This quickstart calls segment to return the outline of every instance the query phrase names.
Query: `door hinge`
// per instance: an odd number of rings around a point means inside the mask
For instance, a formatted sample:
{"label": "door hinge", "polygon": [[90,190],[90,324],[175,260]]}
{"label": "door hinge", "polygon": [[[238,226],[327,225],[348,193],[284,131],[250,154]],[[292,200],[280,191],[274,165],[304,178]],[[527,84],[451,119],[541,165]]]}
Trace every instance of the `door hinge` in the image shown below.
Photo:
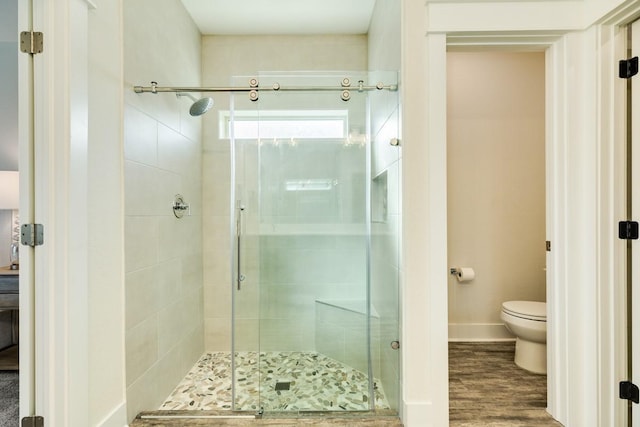
{"label": "door hinge", "polygon": [[21,228],[21,241],[22,245],[34,247],[36,246],[43,245],[44,241],[43,235],[44,235],[43,224],[23,224]]}
{"label": "door hinge", "polygon": [[28,416],[23,418],[22,417],[21,426],[22,427],[44,427],[44,418],[40,416]]}
{"label": "door hinge", "polygon": [[637,56],[630,59],[622,60],[619,61],[619,77],[624,79],[628,79],[634,76],[638,73],[638,58]]}
{"label": "door hinge", "polygon": [[623,381],[619,383],[619,395],[620,399],[629,400],[639,404],[640,401],[640,392],[638,386],[637,386],[631,382],[627,381]]}
{"label": "door hinge", "polygon": [[639,227],[638,222],[634,221],[620,221],[618,225],[618,233],[620,239],[627,240],[634,240],[639,238]]}
{"label": "door hinge", "polygon": [[43,33],[41,32],[25,31],[20,33],[20,48],[21,52],[25,53],[34,54],[38,54],[43,52]]}

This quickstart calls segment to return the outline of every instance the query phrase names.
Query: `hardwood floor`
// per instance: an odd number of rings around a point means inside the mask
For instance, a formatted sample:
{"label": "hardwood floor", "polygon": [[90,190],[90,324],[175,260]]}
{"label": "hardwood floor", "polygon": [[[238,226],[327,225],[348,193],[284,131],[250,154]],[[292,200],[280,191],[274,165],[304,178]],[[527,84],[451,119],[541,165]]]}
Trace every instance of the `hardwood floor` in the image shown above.
{"label": "hardwood floor", "polygon": [[[561,427],[561,424],[553,420],[546,411],[546,376],[533,374],[518,367],[513,363],[514,349],[514,343],[449,343],[450,405],[450,427]],[[257,420],[226,419],[192,420],[166,419],[162,420],[137,419],[129,425],[133,427],[147,427],[196,425],[241,426],[257,425],[272,426],[345,426],[398,427],[402,425],[396,416],[377,416],[371,417],[355,414],[344,414],[347,418],[332,414],[298,417],[292,414],[285,416],[274,414],[265,414],[264,418]],[[179,415],[175,412],[156,411],[145,414],[150,415]],[[211,415],[231,414],[229,411],[210,412]],[[193,411],[183,411],[182,415],[194,415]],[[208,411],[195,411],[199,415],[205,415]]]}
{"label": "hardwood floor", "polygon": [[449,343],[449,354],[450,427],[506,426],[515,427],[553,427],[562,426],[546,412],[546,376],[530,373],[516,366],[513,361],[515,346],[514,342],[498,343]]}

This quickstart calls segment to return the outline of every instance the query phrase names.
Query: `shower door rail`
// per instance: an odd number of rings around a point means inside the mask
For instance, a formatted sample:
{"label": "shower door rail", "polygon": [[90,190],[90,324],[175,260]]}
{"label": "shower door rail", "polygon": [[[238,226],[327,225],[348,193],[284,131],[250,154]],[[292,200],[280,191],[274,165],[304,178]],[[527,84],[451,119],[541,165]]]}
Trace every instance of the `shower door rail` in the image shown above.
{"label": "shower door rail", "polygon": [[[350,78],[344,78],[339,86],[281,86],[278,82],[274,83],[270,86],[259,86],[257,79],[250,79],[249,86],[243,87],[239,86],[231,87],[170,87],[158,86],[158,82],[152,81],[150,86],[134,86],[134,93],[152,93],[154,94],[164,92],[195,92],[199,93],[212,92],[242,92],[257,93],[261,91],[280,92],[290,91],[295,92],[301,92],[344,91],[355,90],[359,92],[380,90],[397,91],[398,85],[386,85],[382,82],[377,83],[375,86],[365,85],[363,80],[359,80],[357,86],[351,86]],[[250,95],[251,101],[255,101],[259,98],[254,98]]]}

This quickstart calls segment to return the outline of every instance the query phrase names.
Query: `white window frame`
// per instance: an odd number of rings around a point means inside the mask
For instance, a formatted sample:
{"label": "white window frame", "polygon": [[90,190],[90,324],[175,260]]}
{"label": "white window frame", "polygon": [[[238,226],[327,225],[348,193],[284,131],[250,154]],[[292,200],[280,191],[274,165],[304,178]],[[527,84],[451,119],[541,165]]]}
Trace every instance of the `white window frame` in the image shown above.
{"label": "white window frame", "polygon": [[[273,122],[277,121],[294,123],[304,121],[310,122],[333,121],[342,121],[342,131],[340,135],[305,135],[303,134],[295,135],[283,133],[282,137],[269,134],[265,135],[264,138],[305,139],[342,139],[347,138],[349,129],[348,110],[239,110],[233,111],[227,110],[219,111],[219,139],[224,140],[231,139],[232,133],[231,126],[233,122],[255,122],[258,124],[261,122]],[[243,136],[237,139],[257,139],[262,135],[257,135],[250,137]]]}

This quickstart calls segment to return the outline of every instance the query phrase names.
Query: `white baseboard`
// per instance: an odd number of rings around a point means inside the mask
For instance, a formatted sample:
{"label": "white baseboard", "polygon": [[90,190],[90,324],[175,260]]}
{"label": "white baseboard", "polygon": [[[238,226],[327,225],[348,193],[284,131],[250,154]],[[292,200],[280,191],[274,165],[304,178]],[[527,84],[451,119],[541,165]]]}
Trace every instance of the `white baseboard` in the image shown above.
{"label": "white baseboard", "polygon": [[[435,427],[431,418],[432,404],[429,402],[403,402],[402,415],[401,421],[405,427]],[[443,425],[439,423],[438,425]]]}
{"label": "white baseboard", "polygon": [[448,327],[449,335],[449,341],[512,341],[516,339],[506,328],[503,323],[449,323]]}
{"label": "white baseboard", "polygon": [[102,427],[127,427],[128,425],[126,406],[126,402],[122,402],[122,403],[112,410],[110,414],[105,417],[102,421],[96,424],[97,426]]}

